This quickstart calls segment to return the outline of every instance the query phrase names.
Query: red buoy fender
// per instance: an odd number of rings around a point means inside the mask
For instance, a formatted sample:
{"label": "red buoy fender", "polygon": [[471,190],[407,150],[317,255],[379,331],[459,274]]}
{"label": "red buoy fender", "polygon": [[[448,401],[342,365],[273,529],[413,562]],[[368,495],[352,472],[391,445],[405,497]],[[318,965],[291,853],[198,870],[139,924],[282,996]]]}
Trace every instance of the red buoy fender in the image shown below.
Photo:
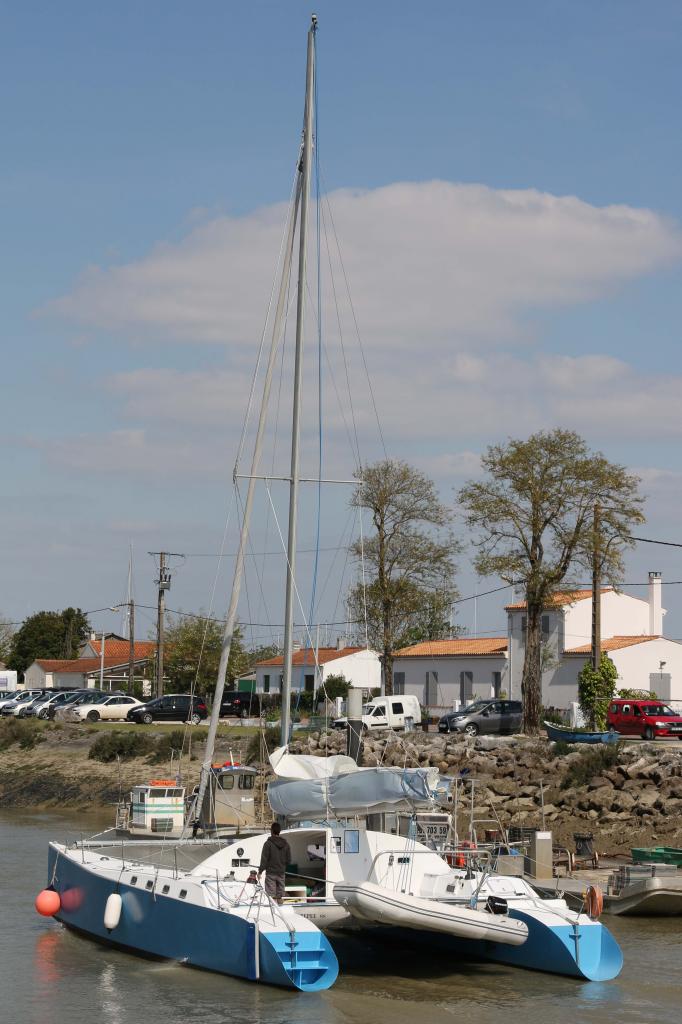
{"label": "red buoy fender", "polygon": [[54,916],[59,910],[61,906],[61,902],[59,894],[53,889],[43,889],[37,896],[35,900],[35,908],[38,913],[43,916],[48,917]]}

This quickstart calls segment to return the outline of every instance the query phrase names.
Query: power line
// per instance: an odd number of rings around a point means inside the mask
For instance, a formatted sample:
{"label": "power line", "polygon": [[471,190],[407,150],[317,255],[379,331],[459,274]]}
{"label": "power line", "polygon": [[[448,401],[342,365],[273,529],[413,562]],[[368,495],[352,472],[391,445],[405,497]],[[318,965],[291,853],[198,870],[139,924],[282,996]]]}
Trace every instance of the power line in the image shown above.
{"label": "power line", "polygon": [[671,546],[673,547],[682,548],[682,542],[670,542],[661,540],[631,536],[630,539],[641,543],[647,543],[665,546]]}

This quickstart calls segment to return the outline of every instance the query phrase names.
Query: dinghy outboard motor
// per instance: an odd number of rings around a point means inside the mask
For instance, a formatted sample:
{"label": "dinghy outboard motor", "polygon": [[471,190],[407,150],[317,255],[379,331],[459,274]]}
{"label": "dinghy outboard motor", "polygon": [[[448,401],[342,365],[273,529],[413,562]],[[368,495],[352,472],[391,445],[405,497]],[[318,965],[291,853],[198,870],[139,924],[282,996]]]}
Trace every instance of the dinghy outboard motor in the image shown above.
{"label": "dinghy outboard motor", "polygon": [[492,895],[487,898],[485,909],[490,913],[496,915],[506,915],[508,912],[508,904],[506,899]]}

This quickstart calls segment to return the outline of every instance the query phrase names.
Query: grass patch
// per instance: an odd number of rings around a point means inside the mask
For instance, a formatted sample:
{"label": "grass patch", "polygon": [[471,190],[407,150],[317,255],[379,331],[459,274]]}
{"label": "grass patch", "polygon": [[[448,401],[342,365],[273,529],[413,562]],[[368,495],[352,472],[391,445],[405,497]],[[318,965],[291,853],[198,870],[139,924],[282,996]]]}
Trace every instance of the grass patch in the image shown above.
{"label": "grass patch", "polygon": [[611,744],[602,744],[592,747],[581,754],[580,758],[569,766],[560,787],[564,789],[585,785],[592,777],[600,775],[606,770],[614,767],[620,763],[623,750],[622,742]]}
{"label": "grass patch", "polygon": [[88,758],[105,763],[113,762],[117,757],[123,760],[128,760],[143,756],[149,753],[153,747],[153,739],[147,735],[138,732],[111,731],[100,734],[90,748]]}
{"label": "grass patch", "polygon": [[42,725],[37,722],[20,719],[11,716],[0,722],[0,750],[6,750],[17,742],[21,749],[27,750],[32,749],[39,743],[45,741]]}

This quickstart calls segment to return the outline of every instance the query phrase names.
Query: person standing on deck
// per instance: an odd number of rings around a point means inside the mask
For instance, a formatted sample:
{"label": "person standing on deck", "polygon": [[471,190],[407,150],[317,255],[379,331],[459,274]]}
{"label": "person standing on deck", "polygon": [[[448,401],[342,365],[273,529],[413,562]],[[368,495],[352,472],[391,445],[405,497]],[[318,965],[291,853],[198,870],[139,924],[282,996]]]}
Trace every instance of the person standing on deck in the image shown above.
{"label": "person standing on deck", "polygon": [[288,843],[280,834],[280,823],[274,822],[271,827],[271,834],[263,846],[258,874],[259,879],[263,872],[266,872],[265,889],[268,895],[281,905],[284,897],[286,868],[291,861],[291,851]]}

